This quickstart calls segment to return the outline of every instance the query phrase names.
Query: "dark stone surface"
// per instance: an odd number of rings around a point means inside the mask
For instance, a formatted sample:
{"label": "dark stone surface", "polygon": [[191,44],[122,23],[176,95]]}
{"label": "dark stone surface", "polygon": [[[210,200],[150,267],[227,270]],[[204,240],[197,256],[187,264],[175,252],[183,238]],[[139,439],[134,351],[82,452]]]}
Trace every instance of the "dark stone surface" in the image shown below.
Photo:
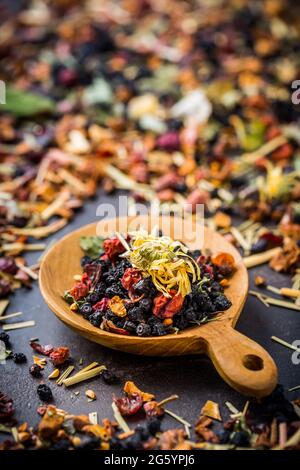
{"label": "dark stone surface", "polygon": [[[243,406],[247,399],[230,388],[218,375],[208,358],[204,356],[190,356],[171,358],[159,358],[139,357],[107,349],[84,339],[76,334],[59,321],[46,305],[39,291],[38,284],[34,283],[32,291],[20,290],[12,297],[7,313],[21,310],[24,316],[10,321],[16,321],[33,319],[37,322],[35,327],[12,331],[10,335],[15,352],[24,352],[28,360],[27,364],[18,365],[8,359],[5,365],[0,365],[0,390],[12,397],[16,407],[16,418],[34,425],[39,419],[36,409],[41,403],[36,392],[37,385],[44,381],[31,377],[28,370],[32,360],[32,350],[29,345],[29,339],[37,336],[42,344],[64,345],[69,346],[75,365],[82,357],[85,365],[93,361],[98,361],[119,374],[121,379],[120,384],[108,386],[99,378],[78,385],[70,389],[60,387],[46,379],[53,367],[48,363],[43,374],[45,383],[50,383],[53,392],[55,405],[74,413],[88,413],[97,410],[99,418],[112,417],[111,406],[112,393],[120,394],[124,380],[132,380],[145,391],[154,392],[159,400],[175,393],[179,395],[180,399],[170,404],[168,408],[193,423],[205,401],[209,399],[219,402],[224,417],[228,417],[228,410],[224,405],[225,401],[231,401],[238,409]],[[262,345],[272,355],[278,366],[280,383],[287,389],[300,383],[299,365],[292,364],[292,351],[271,341],[271,336],[275,335],[289,342],[300,339],[300,312],[273,307],[267,308],[254,297],[249,296],[246,305],[237,325],[237,329]],[[88,203],[85,207],[65,229],[53,236],[57,240],[68,232],[88,223],[96,220],[96,207],[101,202],[116,202],[116,196],[106,197],[101,194],[93,201]],[[273,272],[266,266],[250,270],[251,284],[255,274],[264,274],[271,284],[277,286],[290,285],[289,278]],[[84,391],[89,388],[93,389],[97,395],[97,401],[88,403]],[[177,426],[178,423],[167,417],[163,423]],[[299,392],[286,393],[291,400],[298,396]],[[28,258],[31,263],[40,255],[30,254]],[[81,391],[78,396],[73,395],[75,391]]]}

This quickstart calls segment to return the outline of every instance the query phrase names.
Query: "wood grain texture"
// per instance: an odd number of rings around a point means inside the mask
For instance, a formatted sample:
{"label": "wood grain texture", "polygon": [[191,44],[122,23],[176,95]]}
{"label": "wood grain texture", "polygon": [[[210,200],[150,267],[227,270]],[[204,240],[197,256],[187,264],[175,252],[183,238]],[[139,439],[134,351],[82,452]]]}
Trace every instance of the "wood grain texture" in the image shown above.
{"label": "wood grain texture", "polygon": [[[219,320],[200,326],[192,327],[182,331],[176,335],[168,335],[161,337],[142,338],[131,336],[123,336],[101,330],[92,325],[80,315],[71,311],[62,297],[64,291],[70,289],[74,282],[73,275],[81,273],[80,260],[82,253],[79,244],[80,236],[99,235],[108,235],[107,219],[103,221],[85,226],[67,235],[54,245],[45,256],[42,263],[40,273],[40,288],[43,296],[50,309],[67,325],[86,338],[107,347],[135,354],[153,356],[170,356],[205,353],[210,357],[219,373],[227,383],[240,392],[250,396],[262,397],[269,394],[274,388],[277,382],[277,368],[269,354],[255,342],[233,329],[237,321],[245,302],[248,289],[248,275],[240,255],[235,248],[220,235],[205,227],[204,232],[204,249],[209,249],[214,253],[223,251],[230,253],[234,256],[237,269],[230,282],[230,286],[226,290],[226,294],[232,302],[232,307],[222,314]],[[182,220],[175,217],[170,219],[171,224],[167,225],[165,216],[163,222],[161,218],[157,218],[155,223],[163,228],[164,234],[173,237],[175,228]],[[123,232],[127,230],[127,219],[118,218],[116,230]],[[140,216],[139,223],[146,228],[150,229],[148,217]],[[197,248],[194,243],[187,243],[192,249]]]}

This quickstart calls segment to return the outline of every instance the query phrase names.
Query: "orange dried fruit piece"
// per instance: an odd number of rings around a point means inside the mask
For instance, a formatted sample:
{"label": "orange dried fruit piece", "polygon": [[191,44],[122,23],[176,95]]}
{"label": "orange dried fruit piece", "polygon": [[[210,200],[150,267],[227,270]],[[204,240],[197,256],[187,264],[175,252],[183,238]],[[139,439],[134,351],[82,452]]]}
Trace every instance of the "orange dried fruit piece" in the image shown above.
{"label": "orange dried fruit piece", "polygon": [[122,300],[119,296],[115,296],[110,299],[109,304],[108,304],[110,309],[116,316],[120,317],[124,317],[128,314],[127,313],[123,299]]}
{"label": "orange dried fruit piece", "polygon": [[125,384],[123,389],[126,394],[130,396],[134,394],[139,394],[142,398],[143,402],[147,402],[152,400],[156,397],[152,394],[141,391],[132,381],[127,381]]}
{"label": "orange dried fruit piece", "polygon": [[215,225],[219,228],[227,228],[231,226],[231,217],[227,214],[223,213],[225,212],[218,211],[215,215],[213,220],[214,220]]}
{"label": "orange dried fruit piece", "polygon": [[229,268],[232,270],[233,270],[235,266],[235,262],[234,257],[230,254],[224,252],[213,255],[211,258],[212,263],[223,268]]}
{"label": "orange dried fruit piece", "polygon": [[41,368],[43,369],[44,367],[47,363],[46,359],[38,357],[39,356],[33,356],[33,360],[34,364],[36,364]]}
{"label": "orange dried fruit piece", "polygon": [[96,395],[94,391],[90,389],[89,389],[85,391],[85,395],[91,400],[95,400],[96,399]]}
{"label": "orange dried fruit piece", "polygon": [[220,421],[222,421],[222,419],[221,417],[218,403],[208,400],[204,405],[202,409],[201,410],[201,415],[206,416],[206,417]]}
{"label": "orange dried fruit piece", "polygon": [[259,287],[261,286],[265,286],[267,283],[266,278],[260,275],[257,275],[255,278],[255,285]]}

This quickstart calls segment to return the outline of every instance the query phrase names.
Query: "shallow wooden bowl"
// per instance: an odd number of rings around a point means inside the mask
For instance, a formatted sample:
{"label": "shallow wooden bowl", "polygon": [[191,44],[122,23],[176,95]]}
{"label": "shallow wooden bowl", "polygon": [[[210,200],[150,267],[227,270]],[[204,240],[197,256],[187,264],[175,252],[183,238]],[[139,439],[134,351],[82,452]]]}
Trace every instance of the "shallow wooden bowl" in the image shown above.
{"label": "shallow wooden bowl", "polygon": [[[80,236],[101,235],[107,236],[107,222],[106,220],[85,226],[67,235],[54,245],[45,256],[42,263],[40,273],[40,287],[43,297],[50,308],[63,322],[81,335],[92,341],[110,348],[141,355],[156,356],[169,356],[205,353],[210,357],[218,372],[227,383],[240,392],[249,396],[262,397],[272,392],[277,382],[277,368],[272,358],[262,347],[249,338],[233,329],[237,321],[246,299],[248,288],[248,273],[237,250],[219,234],[207,228],[204,229],[204,249],[210,249],[213,253],[220,252],[228,252],[235,258],[237,269],[230,281],[230,285],[226,290],[226,294],[232,302],[232,307],[222,314],[218,320],[199,326],[188,328],[175,335],[168,335],[161,337],[147,337],[123,336],[108,332],[95,327],[79,314],[72,312],[62,297],[64,291],[70,289],[74,282],[73,275],[81,273],[80,260],[82,253],[79,244]],[[171,236],[179,219],[170,217],[170,228],[166,230],[164,223],[164,234]],[[149,223],[147,217],[141,217],[141,225],[149,229]],[[117,224],[122,223],[124,228],[124,218],[116,219]],[[194,249],[198,247],[189,243],[190,248]],[[161,227],[161,218],[157,222]]]}

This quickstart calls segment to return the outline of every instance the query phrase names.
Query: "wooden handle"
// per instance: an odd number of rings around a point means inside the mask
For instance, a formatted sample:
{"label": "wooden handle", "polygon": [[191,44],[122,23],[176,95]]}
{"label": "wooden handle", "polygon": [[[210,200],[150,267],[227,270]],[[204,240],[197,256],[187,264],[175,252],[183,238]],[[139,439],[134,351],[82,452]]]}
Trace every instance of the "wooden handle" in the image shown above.
{"label": "wooden handle", "polygon": [[277,383],[277,368],[273,360],[266,350],[249,338],[238,332],[229,326],[225,325],[220,328],[216,328],[213,334],[209,336],[207,343],[207,353],[211,359],[215,367],[223,379],[231,386],[238,391],[246,395],[259,398],[271,394]]}

